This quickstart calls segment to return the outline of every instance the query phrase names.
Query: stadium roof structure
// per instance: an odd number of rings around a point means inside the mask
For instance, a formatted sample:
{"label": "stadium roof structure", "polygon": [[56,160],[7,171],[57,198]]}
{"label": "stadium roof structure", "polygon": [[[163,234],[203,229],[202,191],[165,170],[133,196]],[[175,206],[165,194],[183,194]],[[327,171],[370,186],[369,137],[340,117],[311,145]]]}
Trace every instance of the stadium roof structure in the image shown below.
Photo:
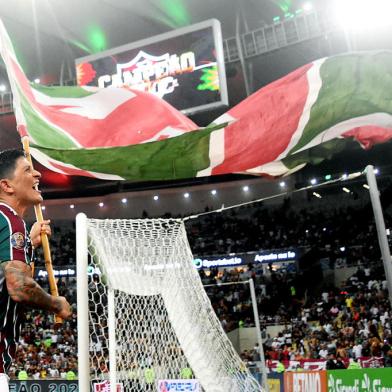
{"label": "stadium roof structure", "polygon": [[[41,84],[58,84],[61,80],[64,84],[75,79],[75,59],[212,18],[218,19],[221,23],[226,52],[226,71],[230,106],[235,105],[246,97],[243,66],[238,56],[233,55],[229,45],[237,35],[244,43],[247,37],[254,37],[254,32],[276,25],[283,26],[286,21],[293,20],[310,6],[316,11],[324,13],[325,0],[315,0],[308,2],[296,0],[86,0],[82,2],[77,0],[12,0],[12,7],[6,1],[0,2],[0,15],[13,41],[18,58],[30,80],[39,79]],[[248,83],[252,92],[285,75],[300,66],[319,58],[347,51],[347,36],[344,29],[337,29],[320,21],[325,26],[313,36],[291,42],[286,38],[285,44],[278,44],[262,53],[256,49],[253,53],[244,53],[244,60]],[[71,196],[91,196],[116,192],[197,184],[204,184],[243,179],[241,175],[230,175],[176,182],[142,183],[111,182],[78,177],[69,178],[49,171],[37,165],[45,174],[42,182],[45,198],[55,198]],[[389,166],[391,161],[390,143],[364,153],[359,147],[337,155],[334,159],[318,166],[308,167],[305,172],[300,174],[300,178],[317,173],[341,172],[363,168],[369,163],[378,166]],[[391,31],[385,29],[376,33],[366,32],[351,37],[355,45],[354,49],[392,49]],[[0,149],[20,146],[19,137],[15,129],[15,120],[12,113],[0,115]],[[192,120],[201,126],[206,125],[226,109],[206,112],[192,116]],[[9,86],[4,66],[0,60],[0,85]]]}

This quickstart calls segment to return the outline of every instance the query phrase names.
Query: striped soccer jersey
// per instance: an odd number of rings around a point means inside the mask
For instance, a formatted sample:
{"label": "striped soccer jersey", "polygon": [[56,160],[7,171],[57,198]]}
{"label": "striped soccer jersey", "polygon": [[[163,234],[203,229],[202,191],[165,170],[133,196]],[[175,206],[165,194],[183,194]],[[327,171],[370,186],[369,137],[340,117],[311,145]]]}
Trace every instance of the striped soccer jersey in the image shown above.
{"label": "striped soccer jersey", "polygon": [[[12,260],[18,260],[30,264],[33,256],[30,238],[23,220],[13,209],[4,203],[0,203],[0,264]],[[5,280],[3,268],[0,268],[0,373],[5,373],[10,366],[16,350],[16,343],[19,339],[23,310],[21,305],[13,301],[9,296]]]}

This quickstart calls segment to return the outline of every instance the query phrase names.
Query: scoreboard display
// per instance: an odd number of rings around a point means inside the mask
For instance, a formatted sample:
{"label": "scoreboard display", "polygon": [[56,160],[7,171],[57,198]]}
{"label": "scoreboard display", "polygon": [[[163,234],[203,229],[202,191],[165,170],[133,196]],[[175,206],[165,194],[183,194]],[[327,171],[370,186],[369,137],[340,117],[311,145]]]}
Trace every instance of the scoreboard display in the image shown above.
{"label": "scoreboard display", "polygon": [[228,104],[227,90],[224,61],[221,30],[219,20],[210,20],[115,48],[90,56],[75,59],[78,86],[97,86],[102,88],[119,87],[126,86],[155,94],[186,114],[193,113],[214,108]]}

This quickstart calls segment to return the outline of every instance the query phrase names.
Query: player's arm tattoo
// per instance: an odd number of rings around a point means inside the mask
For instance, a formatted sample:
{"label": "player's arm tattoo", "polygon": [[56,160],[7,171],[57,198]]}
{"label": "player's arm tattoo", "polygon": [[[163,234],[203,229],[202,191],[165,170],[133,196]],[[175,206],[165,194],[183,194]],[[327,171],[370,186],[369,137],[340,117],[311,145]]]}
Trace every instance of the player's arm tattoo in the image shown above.
{"label": "player's arm tattoo", "polygon": [[54,297],[45,292],[31,277],[31,269],[26,263],[16,260],[10,261],[2,264],[8,292],[10,296],[15,302],[19,302],[32,307],[55,312],[59,311],[60,304],[56,297]]}

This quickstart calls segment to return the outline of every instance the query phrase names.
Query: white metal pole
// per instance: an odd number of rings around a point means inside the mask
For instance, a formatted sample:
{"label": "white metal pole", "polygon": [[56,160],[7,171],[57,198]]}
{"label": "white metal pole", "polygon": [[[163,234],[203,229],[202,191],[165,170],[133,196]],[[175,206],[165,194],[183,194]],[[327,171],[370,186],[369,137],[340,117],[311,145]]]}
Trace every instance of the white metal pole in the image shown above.
{"label": "white metal pole", "polygon": [[387,283],[389,298],[391,306],[392,304],[392,262],[390,250],[387,237],[385,224],[383,216],[382,209],[379,196],[379,192],[376,179],[374,172],[374,168],[371,164],[366,167],[366,175],[369,188],[369,192],[373,210],[377,231],[378,239],[382,257]]}
{"label": "white metal pole", "polygon": [[79,392],[90,392],[90,375],[89,352],[89,340],[88,303],[88,278],[87,274],[88,262],[87,222],[87,218],[85,214],[79,213],[76,218],[76,259],[77,281],[77,311],[78,349],[78,370]]}
{"label": "white metal pole", "polygon": [[253,280],[251,278],[250,280],[234,282],[227,282],[216,284],[207,284],[202,286],[206,287],[219,286],[234,285],[239,285],[237,284],[245,285],[249,283],[255,321],[255,325],[257,338],[260,349],[260,361],[262,365],[262,374],[264,387],[266,392],[270,392],[269,391],[267,380],[267,374],[265,364],[265,358],[262,343],[261,331],[260,327],[258,311],[256,297]]}
{"label": "white metal pole", "polygon": [[260,326],[258,310],[255,289],[253,279],[250,279],[249,282],[251,296],[255,323],[257,338],[259,346],[261,366],[262,366],[262,379],[263,377],[262,385],[265,391],[269,392],[266,367],[265,360],[264,352]]}
{"label": "white metal pole", "polygon": [[109,350],[109,367],[110,387],[110,391],[116,391],[116,378],[117,374],[116,355],[116,341],[115,304],[114,291],[109,285],[108,290],[108,328]]}
{"label": "white metal pole", "polygon": [[248,74],[245,59],[243,54],[241,38],[240,29],[240,16],[239,12],[237,12],[236,19],[236,37],[235,35],[236,40],[237,48],[241,66],[243,72],[244,82],[247,97],[251,94],[249,83]]}

